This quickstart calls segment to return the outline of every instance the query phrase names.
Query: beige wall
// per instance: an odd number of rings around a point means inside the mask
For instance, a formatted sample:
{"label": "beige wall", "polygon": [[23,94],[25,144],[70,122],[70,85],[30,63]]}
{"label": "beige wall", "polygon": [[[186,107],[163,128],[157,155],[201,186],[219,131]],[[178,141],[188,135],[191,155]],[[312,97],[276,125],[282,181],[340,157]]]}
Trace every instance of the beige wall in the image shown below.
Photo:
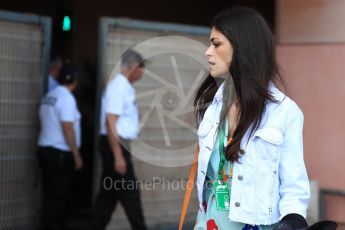
{"label": "beige wall", "polygon": [[[277,0],[276,15],[277,19],[276,28],[278,39],[278,61],[282,68],[282,72],[288,84],[290,93],[292,97],[302,109],[305,117],[304,136],[305,159],[309,175],[311,179],[317,180],[320,188],[345,190],[345,105],[345,30],[344,26],[345,18],[345,0]],[[332,197],[327,200],[327,218],[345,223],[345,197]]]}
{"label": "beige wall", "polygon": [[277,26],[276,28],[278,39],[280,43],[294,43],[327,42],[345,42],[345,31],[344,27],[345,17],[345,0],[277,0],[276,9],[277,9],[276,14]]}

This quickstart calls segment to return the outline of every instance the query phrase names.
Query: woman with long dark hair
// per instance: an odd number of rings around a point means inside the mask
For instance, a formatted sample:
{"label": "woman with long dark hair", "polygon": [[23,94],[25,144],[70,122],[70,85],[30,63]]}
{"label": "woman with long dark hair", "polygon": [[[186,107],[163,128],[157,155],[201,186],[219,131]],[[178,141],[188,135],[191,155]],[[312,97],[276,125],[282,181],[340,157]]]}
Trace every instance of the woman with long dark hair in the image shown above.
{"label": "woman with long dark hair", "polygon": [[251,8],[235,7],[220,12],[214,17],[210,39],[210,45],[205,54],[208,58],[210,74],[201,85],[194,101],[198,126],[199,151],[197,177],[199,205],[199,210],[195,229],[271,229],[287,226],[296,229],[307,227],[305,220],[310,197],[309,182],[303,158],[303,140],[302,133],[304,116],[300,109],[293,101],[277,88],[275,84],[279,83],[284,86],[278,70],[275,54],[275,43],[271,30],[262,16]]}

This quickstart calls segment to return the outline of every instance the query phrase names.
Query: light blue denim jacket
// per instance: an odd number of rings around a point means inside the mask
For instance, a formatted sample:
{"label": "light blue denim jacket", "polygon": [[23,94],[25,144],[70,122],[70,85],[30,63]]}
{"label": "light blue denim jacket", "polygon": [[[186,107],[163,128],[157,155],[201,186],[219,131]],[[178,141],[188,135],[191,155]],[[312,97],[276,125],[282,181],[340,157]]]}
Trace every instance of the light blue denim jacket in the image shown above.
{"label": "light blue denim jacket", "polygon": [[[288,97],[278,90],[274,84],[270,82],[269,89],[278,103],[271,102],[267,102],[259,128],[255,131],[248,142],[249,130],[245,135],[241,143],[241,147],[246,153],[240,158],[239,163],[234,163],[230,206],[229,215],[230,220],[253,225],[269,225],[277,222],[286,215],[292,213],[296,213],[306,217],[310,196],[309,182],[303,158],[303,138],[302,134],[304,117],[302,112],[296,104]],[[222,84],[218,90],[212,102],[206,111],[198,129],[199,151],[197,181],[199,205],[199,209],[203,212],[202,202],[203,192],[203,188],[206,172],[213,147],[214,147],[222,104],[224,84]]]}

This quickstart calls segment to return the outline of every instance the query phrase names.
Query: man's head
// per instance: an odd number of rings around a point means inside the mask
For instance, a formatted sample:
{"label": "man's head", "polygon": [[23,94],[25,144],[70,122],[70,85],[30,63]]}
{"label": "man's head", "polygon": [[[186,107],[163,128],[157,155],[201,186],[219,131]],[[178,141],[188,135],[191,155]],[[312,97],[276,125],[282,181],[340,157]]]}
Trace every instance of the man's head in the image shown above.
{"label": "man's head", "polygon": [[77,85],[77,69],[71,64],[65,64],[61,69],[59,74],[58,79],[59,84],[66,86],[71,91],[75,90],[75,89]]}
{"label": "man's head", "polygon": [[56,58],[52,60],[50,64],[49,70],[49,74],[56,79],[58,78],[60,70],[61,70],[62,66],[62,60],[60,58]]}
{"label": "man's head", "polygon": [[144,67],[144,60],[141,55],[137,52],[131,49],[126,50],[121,56],[121,71],[128,79],[131,83],[133,83],[141,78],[143,69]]}

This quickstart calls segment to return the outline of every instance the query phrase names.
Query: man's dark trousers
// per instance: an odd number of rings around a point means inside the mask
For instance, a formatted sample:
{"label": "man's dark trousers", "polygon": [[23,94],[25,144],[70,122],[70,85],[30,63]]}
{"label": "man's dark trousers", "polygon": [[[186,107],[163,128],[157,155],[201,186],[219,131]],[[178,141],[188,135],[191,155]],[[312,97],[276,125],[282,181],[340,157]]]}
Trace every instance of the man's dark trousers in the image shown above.
{"label": "man's dark trousers", "polygon": [[101,185],[100,190],[95,203],[91,228],[93,230],[101,230],[105,229],[111,218],[113,212],[119,200],[120,201],[131,225],[132,229],[139,230],[146,230],[141,204],[140,195],[140,191],[136,184],[136,179],[129,149],[130,144],[128,140],[121,139],[121,149],[127,165],[126,174],[122,176],[116,172],[114,166],[115,160],[106,136],[100,136],[99,151],[101,155],[103,168]]}
{"label": "man's dark trousers", "polygon": [[42,183],[42,199],[41,222],[41,230],[64,230],[66,206],[70,195],[70,191],[73,173],[74,171],[74,161],[72,153],[64,151],[51,147],[39,147],[38,154],[40,169],[41,167]]}

